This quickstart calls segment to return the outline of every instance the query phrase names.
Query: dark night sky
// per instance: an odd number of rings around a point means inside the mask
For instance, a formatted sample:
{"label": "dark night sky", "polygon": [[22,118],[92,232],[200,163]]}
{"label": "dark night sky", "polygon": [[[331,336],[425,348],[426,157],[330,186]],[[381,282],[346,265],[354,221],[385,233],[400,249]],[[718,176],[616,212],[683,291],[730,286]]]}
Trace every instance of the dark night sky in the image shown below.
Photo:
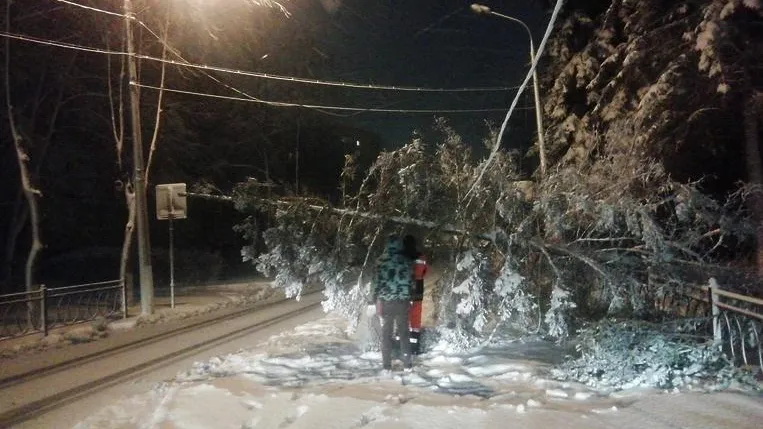
{"label": "dark night sky", "polygon": [[[529,53],[527,35],[521,25],[492,16],[476,15],[469,10],[470,1],[458,0],[281,0],[292,16],[250,7],[250,16],[237,17],[245,0],[171,0],[173,10],[194,9],[174,21],[169,40],[191,62],[309,78],[373,84],[446,88],[519,85],[528,67]],[[219,78],[269,100],[361,107],[376,107],[402,109],[450,109],[507,108],[516,92],[436,94],[432,93],[358,90],[268,81],[215,72]],[[122,38],[122,19],[50,0],[36,0],[22,5],[34,10],[33,4],[45,12],[27,15],[17,3],[12,32],[56,40],[71,41],[104,48],[107,28],[116,45]],[[381,136],[386,147],[396,147],[408,141],[414,128],[426,132],[432,126],[435,113],[360,113],[343,118],[328,118]],[[529,24],[538,45],[548,18],[546,0],[505,0],[483,2],[498,12],[517,17]],[[26,71],[19,65],[35,56],[54,57],[50,67],[64,68],[73,51],[11,40],[15,81],[23,81]],[[486,133],[485,119],[500,125],[506,110],[488,113],[442,114],[477,149]],[[199,75],[189,78],[188,70],[171,66],[168,79],[170,87],[229,95],[236,95]],[[535,129],[532,110],[516,111],[504,144],[509,147],[528,147]],[[79,72],[103,79],[104,55],[79,52],[76,61]],[[159,31],[163,22],[161,2],[135,2],[147,5],[138,16]],[[158,63],[142,60],[140,82],[158,85]],[[159,57],[160,45],[147,33],[138,31],[141,52]],[[14,100],[21,105],[35,92],[14,84]],[[120,12],[119,2],[81,2]],[[60,119],[61,130],[79,119],[67,111]],[[103,129],[94,130],[95,123],[84,131],[96,139],[108,138]],[[155,92],[145,90],[143,99],[148,108],[156,100]],[[89,84],[94,92],[105,91],[102,80],[92,79]],[[167,103],[183,103],[188,99],[169,93]],[[533,106],[532,97],[525,93],[519,106]],[[298,117],[297,108],[281,108],[287,116]],[[223,105],[216,99],[202,99],[204,105]],[[27,83],[33,86],[38,78],[34,70]],[[263,106],[250,104],[253,113]],[[70,34],[77,26],[82,34]]]}
{"label": "dark night sky", "polygon": [[[527,71],[529,52],[526,33],[520,25],[490,16],[473,15],[466,0],[281,0],[292,16],[246,6],[245,0],[171,0],[175,19],[169,40],[190,62],[291,76],[372,84],[444,88],[518,86]],[[36,82],[45,82],[50,98],[62,87],[67,95],[91,93],[66,107],[58,118],[51,148],[44,161],[35,156],[32,165],[43,164],[38,181],[45,194],[41,201],[44,250],[41,261],[77,249],[101,246],[117,249],[121,242],[124,207],[121,194],[113,189],[115,180],[122,177],[114,159],[105,80],[106,56],[11,40],[13,95],[21,119],[35,99]],[[167,112],[153,181],[189,181],[209,175],[219,151],[214,146],[219,139],[238,140],[253,147],[258,144],[256,136],[236,135],[236,123],[227,120],[246,121],[249,108],[252,122],[292,132],[301,117],[311,118],[300,108],[267,109],[260,105],[168,94],[165,99]],[[270,81],[222,73],[212,73],[219,79],[262,98],[280,101],[362,107],[409,109],[450,109],[507,108],[516,93],[466,94],[441,94],[355,90]],[[26,0],[14,4],[11,32],[106,49],[106,40],[111,38],[111,49],[119,49],[123,34],[122,18],[48,0]],[[382,139],[384,147],[398,147],[409,140],[413,130],[431,130],[435,114],[364,113],[347,117],[327,116],[323,127]],[[4,239],[15,198],[18,177],[9,134],[5,133],[1,141],[0,239]],[[497,11],[526,21],[539,44],[548,16],[541,0],[509,0],[485,2]],[[485,119],[500,124],[505,112],[444,115],[468,143],[479,149],[486,132]],[[180,89],[236,96],[200,73],[173,66],[168,69],[168,86]],[[211,156],[204,165],[195,165],[187,178],[176,177],[176,159],[162,159],[160,152],[174,142]],[[509,147],[528,148],[535,130],[532,110],[517,111],[504,144]],[[220,234],[208,228],[201,216],[184,223],[191,247],[216,248],[225,245]],[[139,18],[158,30],[163,24],[163,2],[142,0]],[[149,139],[156,93],[143,90],[144,139]],[[160,57],[161,45],[146,32],[137,31],[141,53]],[[142,60],[140,83],[158,85],[158,63]],[[121,2],[75,0],[119,13]],[[57,80],[71,62],[77,78],[65,84]],[[16,247],[19,254],[28,248],[28,232],[24,230]],[[520,105],[532,105],[532,98],[525,95]],[[267,124],[271,112],[284,113]],[[45,128],[47,116],[41,115],[39,128]],[[239,112],[226,116],[232,103]],[[14,272],[20,279],[20,257]],[[313,135],[320,149],[325,142]],[[333,172],[314,176],[336,177]],[[188,150],[173,153],[182,158]],[[211,121],[205,107],[216,116]],[[281,139],[288,146],[292,137]],[[231,250],[238,259],[238,246]],[[217,127],[206,134],[205,127]],[[249,15],[237,14],[245,8]]]}
{"label": "dark night sky", "polygon": [[[334,34],[333,38],[314,41],[324,53],[332,57],[334,65],[325,75],[325,79],[342,79],[383,84],[452,88],[457,87],[512,86],[519,84],[527,69],[529,54],[526,32],[520,25],[492,16],[475,15],[469,9],[470,2],[455,0],[431,1],[383,1],[391,6],[364,10],[365,1],[345,1],[330,19],[337,25],[345,28],[347,33]],[[514,92],[483,95],[478,93],[449,95],[396,93],[389,96],[393,108],[423,108],[434,107],[452,109],[509,106]],[[395,114],[365,113],[355,117],[353,122],[362,127],[375,130],[396,146],[409,138],[412,129],[426,129],[432,125],[433,114]],[[531,0],[484,2],[497,11],[524,20],[532,30],[537,45],[541,40],[547,15],[538,1]],[[454,126],[466,136],[481,137],[485,132],[484,119],[500,123],[504,112],[447,115]],[[532,111],[520,111],[512,125],[533,128]],[[356,90],[354,98],[360,105],[368,94]],[[524,97],[521,105],[532,105],[532,98]],[[522,129],[518,138],[528,138]]]}
{"label": "dark night sky", "polygon": [[[389,85],[445,88],[519,85],[530,61],[526,31],[518,24],[492,16],[474,15],[469,8],[471,2],[459,0],[289,0],[281,2],[292,12],[289,18],[270,13],[267,18],[286,22],[279,29],[295,34],[273,34],[274,40],[251,47],[249,62],[241,60],[230,43],[218,42],[217,51],[204,59],[208,63],[318,79]],[[355,90],[320,87],[319,93],[315,87],[285,84],[278,88],[300,91],[301,100],[275,92],[269,99],[361,107],[377,107],[401,109],[464,109],[508,107],[515,92],[441,94]],[[425,130],[431,127],[435,114],[361,113],[344,120],[348,123],[382,135],[388,146],[397,146],[408,140],[413,129]],[[536,44],[540,43],[548,17],[541,0],[484,1],[496,11],[522,19],[532,29]],[[460,133],[477,146],[486,129],[483,122],[487,119],[499,124],[506,112],[445,114]],[[508,135],[508,146],[528,145],[529,133],[534,132],[533,111],[518,111],[512,124],[514,131]],[[532,98],[526,94],[520,105],[532,106]],[[226,22],[225,16],[218,22]]]}

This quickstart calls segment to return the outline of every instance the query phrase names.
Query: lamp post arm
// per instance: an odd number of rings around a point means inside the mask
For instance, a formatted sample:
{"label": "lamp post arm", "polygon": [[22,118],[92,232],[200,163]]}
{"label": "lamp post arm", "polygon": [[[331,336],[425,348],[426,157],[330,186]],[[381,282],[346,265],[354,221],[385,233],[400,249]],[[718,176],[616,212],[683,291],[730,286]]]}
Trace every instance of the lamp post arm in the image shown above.
{"label": "lamp post arm", "polygon": [[532,49],[534,52],[534,42],[532,34],[529,28],[526,23],[519,19],[500,13],[491,10],[488,12],[492,15],[497,16],[501,18],[509,20],[519,24],[524,28],[527,33],[530,43]]}

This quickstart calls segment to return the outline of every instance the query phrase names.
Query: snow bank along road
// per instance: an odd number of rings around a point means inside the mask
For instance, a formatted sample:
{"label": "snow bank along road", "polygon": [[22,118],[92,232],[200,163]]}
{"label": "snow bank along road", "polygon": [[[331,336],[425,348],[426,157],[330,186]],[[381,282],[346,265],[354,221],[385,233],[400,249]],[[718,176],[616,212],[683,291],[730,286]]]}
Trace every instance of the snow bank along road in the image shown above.
{"label": "snow bank along road", "polygon": [[35,365],[34,359],[44,360],[41,355],[31,357],[26,364],[33,369],[0,379],[0,429],[27,421],[33,427],[58,427],[67,425],[57,419],[55,424],[35,423],[31,420],[40,418],[46,413],[102,392],[110,387],[122,385],[129,381],[134,383],[167,369],[174,373],[172,366],[244,347],[256,340],[258,335],[268,335],[318,317],[321,313],[320,306],[321,293],[313,293],[302,297],[301,301],[288,300],[277,302],[266,307],[241,309],[192,322],[188,320],[185,325],[172,330],[136,338],[132,341],[109,348],[46,366]]}

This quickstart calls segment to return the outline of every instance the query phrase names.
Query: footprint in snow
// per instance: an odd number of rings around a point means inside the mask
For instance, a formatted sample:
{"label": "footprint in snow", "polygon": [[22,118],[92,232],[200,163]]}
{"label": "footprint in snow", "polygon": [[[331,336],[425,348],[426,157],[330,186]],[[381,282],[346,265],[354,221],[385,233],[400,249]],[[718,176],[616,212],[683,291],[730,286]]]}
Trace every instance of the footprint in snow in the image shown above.
{"label": "footprint in snow", "polygon": [[279,425],[278,427],[282,429],[287,427],[294,423],[297,419],[304,415],[309,409],[309,407],[304,405],[299,405],[294,414],[286,417]]}
{"label": "footprint in snow", "polygon": [[292,424],[293,424],[296,419],[296,417],[292,416],[287,416],[279,425],[278,427],[281,429],[285,428]]}

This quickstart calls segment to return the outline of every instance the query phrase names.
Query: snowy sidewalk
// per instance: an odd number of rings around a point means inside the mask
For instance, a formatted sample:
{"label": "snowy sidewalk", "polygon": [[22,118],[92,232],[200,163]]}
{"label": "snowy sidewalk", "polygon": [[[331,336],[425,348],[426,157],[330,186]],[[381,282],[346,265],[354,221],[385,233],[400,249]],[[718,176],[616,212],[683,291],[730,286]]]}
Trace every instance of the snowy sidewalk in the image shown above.
{"label": "snowy sidewalk", "polygon": [[158,385],[150,392],[121,400],[91,416],[75,427],[80,428],[361,428],[604,428],[633,429],[692,428],[758,428],[763,420],[763,399],[738,393],[666,393],[653,390],[635,390],[611,394],[593,391],[583,386],[546,379],[548,364],[520,358],[529,354],[554,358],[555,347],[544,343],[511,343],[502,348],[463,353],[449,352],[445,347],[420,357],[413,373],[386,378],[379,376],[380,358],[377,353],[362,353],[344,332],[345,322],[338,317],[330,316],[273,337],[254,348],[200,362],[171,381]]}
{"label": "snowy sidewalk", "polygon": [[283,294],[268,287],[268,282],[246,282],[189,288],[177,296],[175,309],[169,308],[169,297],[156,297],[155,302],[155,314],[147,317],[139,315],[139,304],[131,308],[130,317],[106,322],[102,320],[52,328],[47,338],[40,333],[0,341],[0,381],[71,360],[81,358],[168,331],[181,328],[189,323],[218,317],[248,305],[263,305],[283,298]]}

